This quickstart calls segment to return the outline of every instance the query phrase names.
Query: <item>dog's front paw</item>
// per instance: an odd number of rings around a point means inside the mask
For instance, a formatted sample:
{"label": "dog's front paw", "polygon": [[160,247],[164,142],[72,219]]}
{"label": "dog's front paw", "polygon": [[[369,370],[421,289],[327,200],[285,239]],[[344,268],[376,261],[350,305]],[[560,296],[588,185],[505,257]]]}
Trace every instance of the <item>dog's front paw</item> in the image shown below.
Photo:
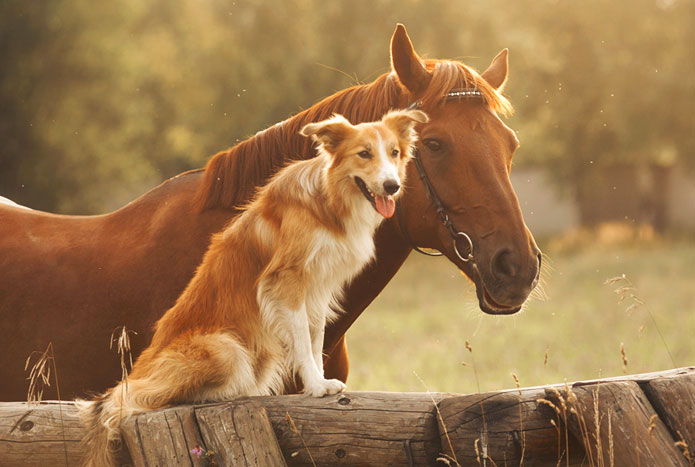
{"label": "dog's front paw", "polygon": [[337,393],[342,392],[346,389],[346,385],[338,379],[324,379],[315,382],[314,384],[305,388],[305,394],[314,397],[321,397],[325,395],[332,395]]}

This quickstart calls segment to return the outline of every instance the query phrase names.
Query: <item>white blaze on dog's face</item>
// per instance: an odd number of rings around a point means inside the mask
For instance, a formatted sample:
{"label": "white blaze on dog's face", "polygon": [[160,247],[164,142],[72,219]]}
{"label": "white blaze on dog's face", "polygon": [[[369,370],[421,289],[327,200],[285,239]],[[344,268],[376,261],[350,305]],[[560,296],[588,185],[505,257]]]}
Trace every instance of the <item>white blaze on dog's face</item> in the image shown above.
{"label": "white blaze on dog's face", "polygon": [[395,213],[395,198],[401,195],[408,161],[412,156],[412,151],[417,138],[414,128],[417,123],[424,123],[429,119],[424,112],[417,110],[399,110],[387,113],[381,121],[364,123],[353,125],[340,115],[334,115],[331,119],[307,125],[302,129],[301,134],[306,136],[311,135],[332,158],[331,170],[340,177],[349,178],[354,182],[354,186],[382,217],[389,218]]}

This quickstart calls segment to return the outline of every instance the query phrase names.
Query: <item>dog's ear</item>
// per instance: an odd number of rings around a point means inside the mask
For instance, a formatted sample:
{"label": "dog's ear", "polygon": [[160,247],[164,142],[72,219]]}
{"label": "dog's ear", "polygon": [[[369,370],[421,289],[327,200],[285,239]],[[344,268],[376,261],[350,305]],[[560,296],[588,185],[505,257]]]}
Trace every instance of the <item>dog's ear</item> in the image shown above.
{"label": "dog's ear", "polygon": [[351,134],[354,129],[350,122],[341,115],[337,114],[326,120],[314,123],[307,124],[300,130],[300,134],[307,137],[311,136],[311,138],[321,144],[325,150],[332,154],[340,144],[347,136]]}
{"label": "dog's ear", "polygon": [[425,123],[429,121],[429,118],[425,112],[418,110],[396,110],[388,112],[382,119],[382,122],[388,127],[402,140],[408,145],[413,145],[417,139],[417,134],[414,129],[415,125],[419,123]]}

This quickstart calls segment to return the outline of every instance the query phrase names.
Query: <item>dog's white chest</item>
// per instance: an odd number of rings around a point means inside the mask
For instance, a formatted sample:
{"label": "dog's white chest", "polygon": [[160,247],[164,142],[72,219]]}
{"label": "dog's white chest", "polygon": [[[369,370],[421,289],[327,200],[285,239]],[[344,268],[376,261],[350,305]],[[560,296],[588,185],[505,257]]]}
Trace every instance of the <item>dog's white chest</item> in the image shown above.
{"label": "dog's white chest", "polygon": [[327,231],[318,231],[315,236],[310,255],[307,259],[307,267],[322,276],[331,276],[343,282],[359,272],[372,257],[374,253],[374,246],[372,235],[365,229],[361,232],[352,232],[347,235],[337,236]]}

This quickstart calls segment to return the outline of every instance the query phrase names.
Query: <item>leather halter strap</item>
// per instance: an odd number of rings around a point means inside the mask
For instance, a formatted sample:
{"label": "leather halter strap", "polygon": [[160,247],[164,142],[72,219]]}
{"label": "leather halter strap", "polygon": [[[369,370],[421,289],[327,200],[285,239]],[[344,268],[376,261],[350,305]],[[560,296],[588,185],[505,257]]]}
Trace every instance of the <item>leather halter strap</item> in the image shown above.
{"label": "leather halter strap", "polygon": [[[457,230],[450,219],[442,202],[437,194],[431,181],[425,170],[420,154],[419,148],[414,147],[414,161],[419,177],[423,184],[425,191],[427,197],[433,205],[437,213],[439,220],[447,230],[453,242],[454,252],[461,261],[475,263],[473,253],[473,243],[469,235],[462,231]],[[412,249],[422,254],[430,256],[440,256],[444,253],[438,252],[434,253],[423,250],[413,242],[405,227],[402,214],[400,199],[396,201],[396,215],[398,220],[399,228],[403,236]],[[451,91],[445,95],[444,100],[449,100],[465,98],[484,98],[481,92],[476,89],[460,89]],[[462,239],[466,241],[468,252],[463,255],[458,248],[458,241]],[[414,109],[420,107],[423,102],[417,101],[408,106],[407,109]]]}

